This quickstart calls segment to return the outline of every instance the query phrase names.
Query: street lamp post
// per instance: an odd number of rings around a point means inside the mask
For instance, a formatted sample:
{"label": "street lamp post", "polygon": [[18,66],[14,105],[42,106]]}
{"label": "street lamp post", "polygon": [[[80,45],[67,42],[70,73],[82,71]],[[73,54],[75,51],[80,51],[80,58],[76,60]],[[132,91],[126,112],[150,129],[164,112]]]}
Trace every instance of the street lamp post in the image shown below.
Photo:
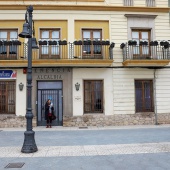
{"label": "street lamp post", "polygon": [[[25,115],[27,122],[26,126],[26,130],[24,134],[24,142],[22,147],[21,152],[26,153],[32,153],[37,151],[38,149],[35,142],[35,138],[34,137],[35,133],[32,129],[32,121],[33,117],[32,108],[32,18],[33,6],[29,6],[27,7],[26,18],[26,23],[24,24],[25,26],[27,25],[28,27],[27,32],[25,28],[24,28],[25,30],[19,34],[19,37],[24,38],[28,38],[28,58],[27,75],[27,104],[26,115]],[[27,13],[29,17],[27,21]]]}

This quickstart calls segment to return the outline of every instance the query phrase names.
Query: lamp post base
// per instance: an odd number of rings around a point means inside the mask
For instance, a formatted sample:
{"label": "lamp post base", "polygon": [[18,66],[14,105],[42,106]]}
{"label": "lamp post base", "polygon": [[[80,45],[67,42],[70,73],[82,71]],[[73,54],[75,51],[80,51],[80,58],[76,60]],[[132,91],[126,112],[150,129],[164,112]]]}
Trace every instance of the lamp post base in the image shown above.
{"label": "lamp post base", "polygon": [[23,146],[21,150],[21,152],[26,153],[32,153],[38,151],[38,149],[35,142],[34,136],[35,132],[33,131],[25,131],[24,135],[25,139],[24,137],[24,142]]}

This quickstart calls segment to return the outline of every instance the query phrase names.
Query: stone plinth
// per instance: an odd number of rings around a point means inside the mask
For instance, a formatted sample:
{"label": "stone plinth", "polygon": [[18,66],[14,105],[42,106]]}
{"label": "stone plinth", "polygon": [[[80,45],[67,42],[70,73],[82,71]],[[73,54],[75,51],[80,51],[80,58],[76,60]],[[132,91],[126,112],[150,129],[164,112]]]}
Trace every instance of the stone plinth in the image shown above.
{"label": "stone plinth", "polygon": [[[101,114],[89,114],[81,116],[68,117],[64,117],[63,120],[63,126],[67,127],[74,126],[78,127],[87,126],[118,126],[137,125],[154,125],[155,123],[155,114],[153,113],[137,113],[135,114],[126,114],[112,115],[108,116]],[[170,124],[170,114],[158,114],[158,124]]]}
{"label": "stone plinth", "polygon": [[[156,123],[155,118],[155,114],[153,113],[138,113],[134,114],[127,114],[111,115],[107,116],[103,114],[86,114],[82,116],[64,117],[63,118],[63,126],[68,127],[75,127],[94,126],[119,126],[138,125],[153,125]],[[26,127],[26,120],[25,116],[5,115],[0,115],[0,128],[4,128],[21,127]],[[170,124],[170,113],[168,114],[158,114],[157,116],[157,120],[158,124]],[[36,117],[34,117],[33,120],[32,125],[33,123],[33,127],[36,127],[37,125]]]}
{"label": "stone plinth", "polygon": [[[20,127],[26,127],[26,120],[25,116],[8,115],[0,115],[0,128],[5,128]],[[34,116],[32,123],[33,127],[37,126],[36,119]]]}

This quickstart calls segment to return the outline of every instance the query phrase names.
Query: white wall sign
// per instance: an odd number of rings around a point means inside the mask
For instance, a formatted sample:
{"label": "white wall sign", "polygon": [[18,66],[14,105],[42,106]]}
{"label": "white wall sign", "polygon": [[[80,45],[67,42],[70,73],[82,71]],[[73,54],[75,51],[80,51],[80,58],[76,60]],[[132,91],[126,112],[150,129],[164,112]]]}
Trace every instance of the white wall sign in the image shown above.
{"label": "white wall sign", "polygon": [[74,96],[74,101],[78,101],[77,102],[81,101],[81,96]]}

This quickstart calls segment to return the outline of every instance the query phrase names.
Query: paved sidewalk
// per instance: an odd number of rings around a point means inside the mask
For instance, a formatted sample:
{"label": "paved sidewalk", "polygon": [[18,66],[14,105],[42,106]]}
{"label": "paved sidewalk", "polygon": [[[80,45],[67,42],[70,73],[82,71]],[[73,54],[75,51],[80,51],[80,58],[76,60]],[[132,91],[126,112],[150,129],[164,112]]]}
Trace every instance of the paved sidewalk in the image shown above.
{"label": "paved sidewalk", "polygon": [[5,167],[10,163],[25,163],[22,168],[8,168],[8,169],[23,170],[100,170],[169,170],[170,166],[169,162],[170,156],[170,125],[160,125],[156,126],[135,126],[113,127],[90,127],[87,129],[80,129],[75,127],[71,128],[61,127],[55,127],[51,128],[39,127],[34,128],[35,134],[35,138],[38,149],[38,152],[26,154],[20,152],[23,142],[25,128],[0,128],[0,170],[6,169]]}
{"label": "paved sidewalk", "polygon": [[[41,126],[35,127],[32,129],[35,131],[55,131],[60,130],[58,131],[63,130],[103,130],[120,129],[141,129],[152,128],[156,129],[154,128],[159,128],[159,129],[161,128],[170,127],[170,124],[167,124],[163,125],[140,125],[124,126],[97,126],[81,127],[68,127],[58,126],[54,126],[51,128],[46,128],[45,126]],[[0,128],[0,131],[24,131],[26,130],[24,126],[24,128],[19,127],[21,128]]]}
{"label": "paved sidewalk", "polygon": [[113,155],[118,154],[122,155],[131,154],[152,153],[163,153],[170,152],[170,142],[165,142],[167,143],[150,143],[134,144],[130,144],[102,145],[89,145],[77,146],[79,145],[73,146],[41,146],[38,148],[38,152],[33,153],[29,154],[20,153],[21,147],[1,147],[0,149],[1,155],[0,153],[0,158],[9,157],[16,157],[14,158],[21,157],[55,157],[60,156],[58,157],[75,156],[90,156]]}

